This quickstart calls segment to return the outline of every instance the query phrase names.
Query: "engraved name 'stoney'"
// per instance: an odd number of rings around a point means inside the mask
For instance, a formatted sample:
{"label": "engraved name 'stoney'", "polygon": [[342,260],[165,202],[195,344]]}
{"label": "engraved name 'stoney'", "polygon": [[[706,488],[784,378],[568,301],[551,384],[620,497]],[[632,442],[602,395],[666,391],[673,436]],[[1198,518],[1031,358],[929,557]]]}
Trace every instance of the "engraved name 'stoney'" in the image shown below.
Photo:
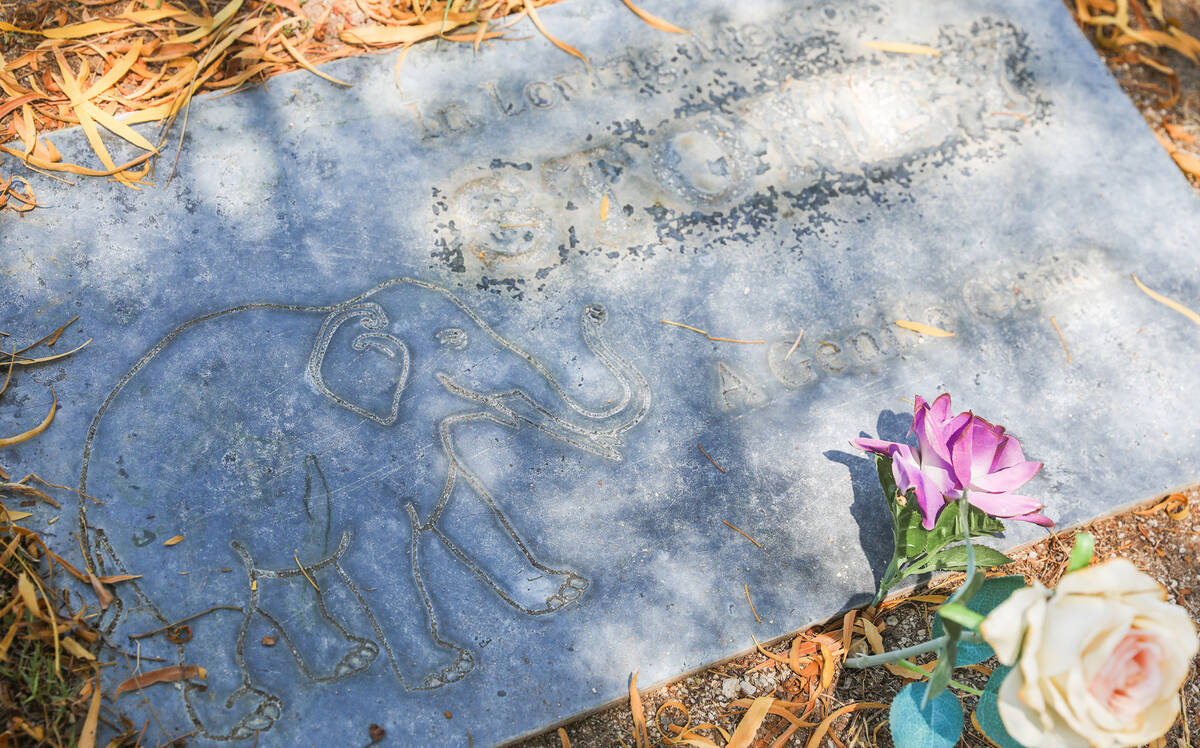
{"label": "engraved name 'stoney'", "polygon": [[[658,79],[651,88],[657,93],[640,119],[614,122],[579,151],[524,161],[519,151],[463,170],[433,191],[434,267],[468,275],[479,287],[520,298],[577,254],[644,259],[668,252],[696,253],[713,241],[750,243],[759,235],[781,236],[768,226],[787,219],[797,245],[817,233],[827,218],[822,206],[846,194],[885,205],[882,185],[906,183],[917,170],[944,168],[958,160],[1000,154],[1014,135],[1035,127],[1049,115],[1049,103],[1039,96],[1024,62],[1029,54],[1022,32],[1008,24],[980,21],[968,30],[942,29],[937,41],[943,56],[882,55],[828,31],[787,45],[786,62],[766,57],[754,85],[721,88],[721,59],[713,46],[706,57],[685,54],[687,45],[708,44],[703,38],[686,41],[660,65],[681,65],[668,84]],[[665,98],[673,108],[653,113]]]}

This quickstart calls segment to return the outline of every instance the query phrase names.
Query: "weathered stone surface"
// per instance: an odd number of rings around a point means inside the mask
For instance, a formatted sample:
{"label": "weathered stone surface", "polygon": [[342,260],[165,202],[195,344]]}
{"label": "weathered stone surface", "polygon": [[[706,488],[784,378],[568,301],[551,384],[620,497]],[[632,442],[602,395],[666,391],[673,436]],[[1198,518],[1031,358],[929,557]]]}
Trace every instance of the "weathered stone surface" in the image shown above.
{"label": "weathered stone surface", "polygon": [[[696,33],[674,37],[651,30],[617,4],[567,3],[541,11],[547,24],[591,55],[591,71],[539,40],[472,53],[467,45],[420,46],[408,56],[397,91],[388,62],[364,58],[330,65],[347,90],[301,72],[252,92],[196,102],[175,181],[135,193],[118,185],[42,186],[38,198],[54,207],[2,224],[0,329],[26,335],[83,315],[71,339],[96,338],[79,358],[24,375],[0,412],[21,424],[35,423],[52,384],[65,406],[49,433],[5,455],[6,464],[52,476],[80,474],[80,488],[102,500],[46,528],[65,552],[84,544],[96,568],[145,574],[102,619],[115,644],[206,609],[181,646],[159,633],[138,640],[141,656],[208,667],[207,689],[160,686],[146,692],[165,728],[206,740],[253,735],[266,745],[365,744],[368,723],[382,724],[394,746],[499,743],[620,696],[633,669],[646,685],[701,666],[865,600],[888,555],[888,528],[871,465],[846,444],[861,432],[902,439],[912,393],[954,392],[955,402],[1008,425],[1046,469],[1028,488],[1061,523],[1076,522],[1197,477],[1196,328],[1135,290],[1128,273],[1193,304],[1200,293],[1195,199],[1056,2],[886,2],[877,7],[676,1],[644,4]],[[885,54],[862,41],[909,41],[935,46],[941,57]],[[914,319],[955,331],[953,339],[928,339],[891,324]],[[65,155],[84,158],[85,141],[76,132],[55,138]],[[707,329],[718,342],[660,319]],[[1069,364],[1051,317],[1072,348]],[[119,704],[144,713],[135,695]],[[1006,542],[1034,537],[1021,527]]]}

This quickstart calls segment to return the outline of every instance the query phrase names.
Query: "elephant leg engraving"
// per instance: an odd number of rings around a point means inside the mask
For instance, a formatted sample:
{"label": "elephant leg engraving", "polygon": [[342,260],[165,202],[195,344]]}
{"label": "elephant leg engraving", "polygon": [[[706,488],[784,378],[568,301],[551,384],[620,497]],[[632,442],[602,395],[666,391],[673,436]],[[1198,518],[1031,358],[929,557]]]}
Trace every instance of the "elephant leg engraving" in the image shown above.
{"label": "elephant leg engraving", "polygon": [[[182,685],[182,697],[187,715],[198,734],[212,740],[247,739],[270,729],[282,714],[282,705],[278,697],[253,684],[243,656],[245,633],[250,617],[244,601],[233,601],[243,605],[213,606],[223,608],[189,621],[191,636],[186,642],[170,645],[177,665],[204,664],[208,675],[202,685],[186,680]],[[151,616],[156,628],[187,616],[170,617],[148,596],[140,584],[136,581],[129,583],[137,598],[121,603],[117,609],[119,614],[106,625],[105,633],[110,634],[117,621],[141,613]],[[104,530],[96,529],[93,535],[97,565],[103,570],[110,566],[121,574],[131,573],[115,551]]]}
{"label": "elephant leg engraving", "polygon": [[452,470],[443,500],[425,527],[462,563],[469,568],[502,599],[517,610],[530,615],[540,615],[554,612],[580,597],[589,585],[588,580],[570,569],[555,569],[539,561],[480,481],[457,464]]}
{"label": "elephant leg engraving", "polygon": [[[380,546],[374,546],[369,558],[346,558],[346,566],[334,563],[333,568],[342,581],[342,588],[352,595],[367,618],[380,643],[397,678],[407,690],[431,690],[462,679],[474,669],[475,659],[469,650],[445,639],[440,633],[436,612],[422,575],[420,553],[422,537],[427,534],[418,521],[415,508],[407,503],[403,512],[410,522],[411,536],[405,545],[396,548],[396,553],[407,555],[409,574],[396,570],[394,554],[383,558],[376,552]],[[354,579],[373,580],[376,576],[386,578],[389,585],[386,595],[378,595],[355,584]]]}
{"label": "elephant leg engraving", "polygon": [[304,569],[268,570],[254,569],[254,578],[258,580],[255,612],[274,628],[284,647],[291,653],[304,675],[317,682],[338,680],[365,669],[374,661],[379,651],[379,645],[370,638],[352,632],[331,610],[344,609],[340,604],[330,605],[327,599],[332,595],[337,599],[336,588],[344,583],[335,566],[350,545],[351,534],[344,531],[337,548],[331,556],[306,565]]}

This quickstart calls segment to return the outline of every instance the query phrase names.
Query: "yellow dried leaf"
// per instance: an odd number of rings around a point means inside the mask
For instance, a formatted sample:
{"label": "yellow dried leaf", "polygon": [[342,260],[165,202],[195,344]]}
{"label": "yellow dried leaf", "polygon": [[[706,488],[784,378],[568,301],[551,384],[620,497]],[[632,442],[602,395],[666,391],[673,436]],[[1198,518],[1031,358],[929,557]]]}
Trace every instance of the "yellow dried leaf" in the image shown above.
{"label": "yellow dried leaf", "polygon": [[352,84],[333,77],[320,71],[315,67],[287,40],[286,35],[280,34],[279,38],[286,51],[288,51],[301,67],[324,79],[336,84],[348,87],[352,86]]}
{"label": "yellow dried leaf", "polygon": [[18,579],[18,591],[27,609],[33,614],[40,617],[40,614],[36,589],[34,585],[25,572],[22,572]]}
{"label": "yellow dried leaf", "polygon": [[930,672],[936,664],[936,659],[927,666],[912,665],[918,670],[911,669],[898,664],[885,664],[885,668],[894,675],[905,679],[914,680],[923,680],[929,677]]}
{"label": "yellow dried leaf", "polygon": [[477,17],[477,13],[449,13],[445,26],[441,21],[403,26],[368,25],[342,30],[339,34],[339,38],[347,43],[377,46],[385,46],[401,44],[409,44],[433,37],[462,25],[473,22]]}
{"label": "yellow dried leaf", "polygon": [[1172,150],[1171,155],[1180,169],[1196,177],[1200,178],[1200,158],[1190,153],[1180,150]]}
{"label": "yellow dried leaf", "polygon": [[690,34],[691,32],[676,26],[640,8],[629,0],[622,0],[627,7],[646,23],[652,27],[659,30],[672,33]]}
{"label": "yellow dried leaf", "polygon": [[834,674],[834,662],[832,653],[829,647],[824,642],[820,642],[820,650],[823,658],[823,662],[821,674],[821,686],[822,690],[828,690],[832,682]]}
{"label": "yellow dried leaf", "polygon": [[101,702],[101,690],[99,680],[95,679],[91,682],[92,692],[88,712],[79,739],[78,748],[94,748]]}
{"label": "yellow dried leaf", "polygon": [[142,49],[142,42],[141,38],[135,38],[127,53],[115,62],[110,69],[84,92],[84,97],[89,100],[106,91],[124,76],[138,59]]}
{"label": "yellow dried leaf", "polygon": [[94,655],[83,647],[78,641],[69,636],[65,636],[60,640],[63,648],[77,658],[94,661],[96,659]]}
{"label": "yellow dried leaf", "polygon": [[176,535],[163,542],[163,546],[173,546],[183,541],[185,536],[180,535]]}
{"label": "yellow dried leaf", "polygon": [[647,725],[641,698],[636,685],[638,673],[634,672],[631,678],[629,689],[631,712],[634,725],[634,737],[637,748],[650,748]]}
{"label": "yellow dried leaf", "polygon": [[143,136],[132,129],[125,123],[104,111],[90,101],[80,100],[80,106],[86,108],[89,117],[110,131],[136,146],[145,150],[156,151],[155,147]]}
{"label": "yellow dried leaf", "polygon": [[836,719],[849,712],[864,709],[887,709],[890,705],[877,702],[858,702],[841,707],[826,716],[818,726],[814,729],[805,745],[805,748],[818,748],[821,744],[829,729]]}
{"label": "yellow dried leaf", "polygon": [[165,44],[182,43],[188,43],[200,40],[221,26],[233,16],[242,5],[243,0],[231,0],[209,22],[182,36],[167,40]]}
{"label": "yellow dried leaf", "polygon": [[940,57],[940,52],[932,47],[925,45],[900,42],[870,41],[862,42],[864,46],[881,51],[890,53],[905,54],[924,55],[936,57]]}
{"label": "yellow dried leaf", "polygon": [[6,661],[8,651],[18,632],[22,624],[21,620],[18,617],[11,625],[2,640],[0,640],[0,662]]}
{"label": "yellow dried leaf", "polygon": [[524,6],[528,13],[530,18],[541,33],[558,48],[582,60],[586,65],[590,73],[590,63],[587,57],[574,47],[559,40],[550,34],[542,23],[534,5],[531,0],[524,0]]}
{"label": "yellow dried leaf", "polygon": [[756,697],[753,702],[730,738],[726,748],[748,748],[753,740],[775,700],[771,697]]}
{"label": "yellow dried leaf", "polygon": [[0,31],[5,31],[37,35],[50,39],[78,39],[125,29],[136,24],[142,24],[184,14],[184,10],[169,6],[158,9],[135,11],[119,15],[111,20],[98,20],[56,28],[40,30],[23,29],[0,20]]}
{"label": "yellow dried leaf", "polygon": [[1187,317],[1196,324],[1200,325],[1200,315],[1183,305],[1146,287],[1138,278],[1134,273],[1132,277],[1138,288],[1156,301],[1180,313]]}
{"label": "yellow dried leaf", "polygon": [[900,327],[920,334],[935,337],[954,337],[954,333],[933,326],[918,322],[905,320],[898,320],[894,323]]}
{"label": "yellow dried leaf", "polygon": [[28,440],[41,433],[49,426],[53,419],[57,408],[57,397],[52,387],[51,389],[53,401],[50,410],[41,423],[29,430],[11,437],[4,438],[0,438],[0,448],[16,445]]}
{"label": "yellow dried leaf", "polygon": [[600,208],[600,219],[602,223],[606,221],[609,211],[610,206],[608,193],[605,193],[602,198]]}
{"label": "yellow dried leaf", "polygon": [[874,654],[881,654],[884,650],[884,646],[882,637],[877,628],[872,622],[863,617],[862,622],[866,638]]}

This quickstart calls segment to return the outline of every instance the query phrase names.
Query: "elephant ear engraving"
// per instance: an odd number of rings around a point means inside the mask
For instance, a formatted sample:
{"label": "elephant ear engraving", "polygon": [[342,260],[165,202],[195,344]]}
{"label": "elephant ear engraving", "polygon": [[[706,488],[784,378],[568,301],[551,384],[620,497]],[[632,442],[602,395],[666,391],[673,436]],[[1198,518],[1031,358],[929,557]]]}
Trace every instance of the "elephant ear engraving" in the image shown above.
{"label": "elephant ear engraving", "polygon": [[400,400],[408,375],[410,359],[407,347],[397,338],[383,331],[388,322],[387,316],[378,304],[364,303],[332,312],[323,323],[309,362],[309,373],[319,390],[343,407],[385,426],[394,424],[398,418]]}

